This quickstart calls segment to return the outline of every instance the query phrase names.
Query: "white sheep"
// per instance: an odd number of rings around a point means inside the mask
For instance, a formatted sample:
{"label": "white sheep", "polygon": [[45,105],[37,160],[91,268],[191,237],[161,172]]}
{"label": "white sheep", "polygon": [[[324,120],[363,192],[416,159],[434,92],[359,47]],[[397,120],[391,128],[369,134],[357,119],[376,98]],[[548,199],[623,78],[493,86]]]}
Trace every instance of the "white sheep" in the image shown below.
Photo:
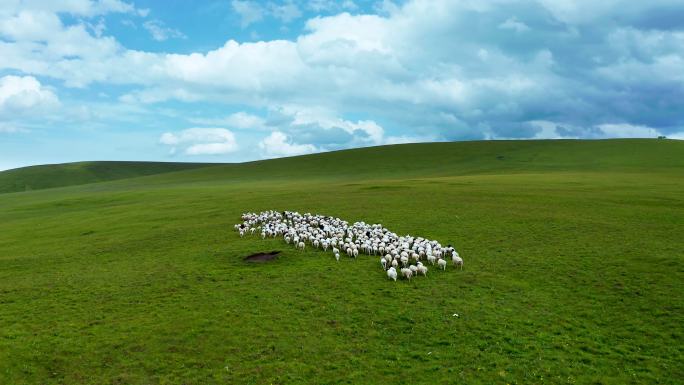
{"label": "white sheep", "polygon": [[452,254],[452,260],[455,267],[460,267],[461,271],[463,268],[463,260],[458,254],[455,250]]}
{"label": "white sheep", "polygon": [[410,282],[411,276],[412,278],[413,273],[410,268],[402,268],[401,271],[402,275],[408,279]]}
{"label": "white sheep", "polygon": [[423,274],[425,277],[427,274],[428,268],[425,266],[421,264],[417,266],[417,269],[418,273]]}
{"label": "white sheep", "polygon": [[387,275],[389,279],[391,279],[395,281],[397,280],[397,272],[395,268],[394,267],[390,267],[387,271]]}
{"label": "white sheep", "polygon": [[[321,248],[326,252],[330,247],[337,261],[343,252],[351,257],[358,258],[359,254],[380,255],[383,269],[392,268],[396,275],[401,265],[405,269],[403,275],[409,279],[421,274],[426,275],[427,269],[420,260],[426,258],[431,265],[437,263],[440,269],[446,270],[446,256],[450,255],[455,266],[463,269],[463,261],[452,245],[443,246],[437,241],[410,235],[400,236],[390,231],[379,224],[370,224],[363,222],[350,223],[337,218],[308,213],[301,214],[297,212],[268,210],[260,213],[244,213],[241,217],[243,223],[233,226],[241,237],[250,233],[260,234],[263,239],[281,237],[289,244],[291,243],[299,250],[304,251],[307,243],[314,248]],[[415,266],[411,265],[411,260],[415,260]]]}
{"label": "white sheep", "polygon": [[411,269],[412,275],[417,276],[418,270],[418,269],[416,265],[410,265],[409,267],[410,271]]}

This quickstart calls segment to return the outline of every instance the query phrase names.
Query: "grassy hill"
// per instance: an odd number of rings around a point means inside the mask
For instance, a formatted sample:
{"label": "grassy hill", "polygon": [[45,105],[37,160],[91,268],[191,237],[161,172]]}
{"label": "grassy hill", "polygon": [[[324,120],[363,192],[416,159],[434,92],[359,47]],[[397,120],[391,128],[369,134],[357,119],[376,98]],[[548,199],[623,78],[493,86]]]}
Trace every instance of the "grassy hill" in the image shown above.
{"label": "grassy hill", "polygon": [[107,181],[170,172],[210,166],[209,164],[193,163],[149,162],[98,161],[100,162],[84,162],[61,164],[32,166],[0,172],[0,193],[34,190]]}
{"label": "grassy hill", "polygon": [[[369,148],[241,164],[230,164],[51,189],[0,194],[0,383],[14,384],[214,384],[271,383],[275,384],[342,383],[365,384],[527,383],[676,384],[684,377],[684,262],[682,232],[684,220],[684,142],[665,140],[611,140],[607,141],[519,141],[418,144]],[[465,261],[464,271],[430,269],[427,278],[388,282],[375,257],[335,260],[331,254],[309,249],[299,253],[279,239],[239,238],[232,228],[242,212],[269,209],[306,211],[383,224],[394,231],[424,236],[456,245]],[[277,261],[256,265],[241,261],[246,254],[282,249]]]}
{"label": "grassy hill", "polygon": [[[245,163],[221,164],[146,162],[87,162],[29,167],[0,172],[0,192],[9,192],[92,183],[187,170],[193,170],[182,174],[159,175],[154,178],[145,178],[138,181],[145,184],[166,183],[214,182],[222,179],[234,182],[261,181],[269,183],[275,181],[334,179],[382,179],[487,174],[541,172],[598,171],[644,172],[654,168],[676,172],[684,170],[684,158],[680,155],[684,147],[684,142],[674,140],[619,139],[609,140],[482,141],[410,144],[364,148]],[[124,185],[129,186],[131,181],[123,181]]]}

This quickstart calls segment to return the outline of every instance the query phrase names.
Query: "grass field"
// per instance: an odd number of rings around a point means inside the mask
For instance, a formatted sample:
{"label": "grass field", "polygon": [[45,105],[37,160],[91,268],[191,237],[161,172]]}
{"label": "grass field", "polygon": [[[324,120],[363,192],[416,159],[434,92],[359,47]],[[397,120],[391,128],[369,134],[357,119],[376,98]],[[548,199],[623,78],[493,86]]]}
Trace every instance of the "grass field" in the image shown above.
{"label": "grass field", "polygon": [[[681,384],[684,374],[684,142],[667,140],[611,140],[607,141],[517,141],[423,144],[370,148],[243,164],[217,165],[134,178],[33,191],[0,194],[0,384],[453,384],[457,383],[508,384]],[[465,261],[464,271],[431,269],[427,278],[395,282],[388,281],[374,256],[335,262],[331,254],[313,251],[297,252],[280,240],[240,239],[232,229],[242,211],[295,210],[334,215],[352,221],[378,222],[399,233],[409,233],[455,244]],[[284,251],[274,263],[250,264],[241,261],[244,255],[269,250]],[[44,186],[55,185],[46,170]]]}
{"label": "grass field", "polygon": [[0,172],[0,193],[14,192],[76,185],[136,177],[208,166],[208,164],[160,162],[124,162],[111,161],[107,162],[83,162],[53,165],[47,165],[33,166]]}

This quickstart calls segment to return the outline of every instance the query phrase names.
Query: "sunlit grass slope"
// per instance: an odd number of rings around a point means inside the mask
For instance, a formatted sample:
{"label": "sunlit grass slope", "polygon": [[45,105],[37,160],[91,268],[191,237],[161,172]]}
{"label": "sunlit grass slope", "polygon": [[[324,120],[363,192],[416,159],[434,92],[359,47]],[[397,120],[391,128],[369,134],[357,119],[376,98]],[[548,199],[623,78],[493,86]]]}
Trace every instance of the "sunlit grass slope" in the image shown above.
{"label": "sunlit grass slope", "polygon": [[102,162],[84,162],[49,165],[32,166],[0,172],[0,193],[23,191],[75,185],[121,179],[196,168],[209,166],[208,164],[161,162],[133,162],[106,161]]}
{"label": "sunlit grass slope", "polygon": [[607,140],[489,141],[411,144],[365,148],[238,164],[228,164],[194,170],[185,173],[161,175],[156,178],[141,180],[141,183],[180,183],[225,181],[240,182],[254,181],[275,182],[292,181],[296,179],[316,180],[353,179],[402,179],[418,177],[544,172],[592,171],[605,172],[647,172],[652,169],[680,173],[684,168],[684,142],[673,140],[651,140],[628,139],[624,140]]}
{"label": "sunlit grass slope", "polygon": [[[0,194],[0,384],[385,384],[520,383],[679,384],[684,376],[684,237],[684,142],[664,140],[615,140],[607,141],[527,141],[451,143],[388,146],[242,164],[223,165],[78,186]],[[231,230],[241,212],[267,209],[308,211],[380,223],[397,232],[421,235],[456,245],[466,262],[464,271],[430,269],[427,279],[388,282],[375,256],[335,262],[333,256],[312,250],[297,252],[279,240],[240,238]],[[248,265],[241,258],[256,251],[283,250],[276,262]]]}

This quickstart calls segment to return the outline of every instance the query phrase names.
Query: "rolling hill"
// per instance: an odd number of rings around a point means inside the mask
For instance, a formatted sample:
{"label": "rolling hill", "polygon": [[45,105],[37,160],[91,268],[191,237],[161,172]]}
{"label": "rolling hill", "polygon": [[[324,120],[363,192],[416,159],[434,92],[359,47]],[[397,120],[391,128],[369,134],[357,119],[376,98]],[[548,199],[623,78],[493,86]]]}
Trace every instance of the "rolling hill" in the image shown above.
{"label": "rolling hill", "polygon": [[[508,141],[414,144],[357,149],[256,162],[202,166],[144,175],[135,163],[126,164],[128,177],[62,178],[64,165],[42,167],[45,189],[0,194],[0,384],[157,384],[345,383],[362,384],[523,383],[678,384],[684,376],[684,298],[676,293],[684,292],[684,142],[668,140]],[[456,245],[465,262],[465,269],[440,271],[431,266],[427,277],[389,282],[376,257],[342,258],[308,247],[303,253],[277,239],[237,235],[233,228],[242,212],[272,209],[311,212],[381,224],[399,233],[418,235]],[[253,265],[242,260],[249,254],[282,250],[275,261]],[[4,186],[20,186],[28,169],[0,173]]]}
{"label": "rolling hill", "polygon": [[170,172],[210,166],[210,164],[192,163],[148,162],[99,161],[62,164],[31,166],[0,172],[0,193],[24,191],[100,182]]}
{"label": "rolling hill", "polygon": [[607,140],[480,141],[408,144],[361,148],[293,157],[232,164],[221,164],[146,162],[85,162],[28,167],[0,172],[0,192],[12,192],[101,182],[152,175],[158,177],[139,180],[147,183],[216,181],[224,178],[232,182],[249,181],[285,181],[297,179],[390,179],[395,178],[538,172],[605,171],[641,172],[653,169],[670,170],[676,173],[684,169],[684,141],[644,139],[615,139]]}

